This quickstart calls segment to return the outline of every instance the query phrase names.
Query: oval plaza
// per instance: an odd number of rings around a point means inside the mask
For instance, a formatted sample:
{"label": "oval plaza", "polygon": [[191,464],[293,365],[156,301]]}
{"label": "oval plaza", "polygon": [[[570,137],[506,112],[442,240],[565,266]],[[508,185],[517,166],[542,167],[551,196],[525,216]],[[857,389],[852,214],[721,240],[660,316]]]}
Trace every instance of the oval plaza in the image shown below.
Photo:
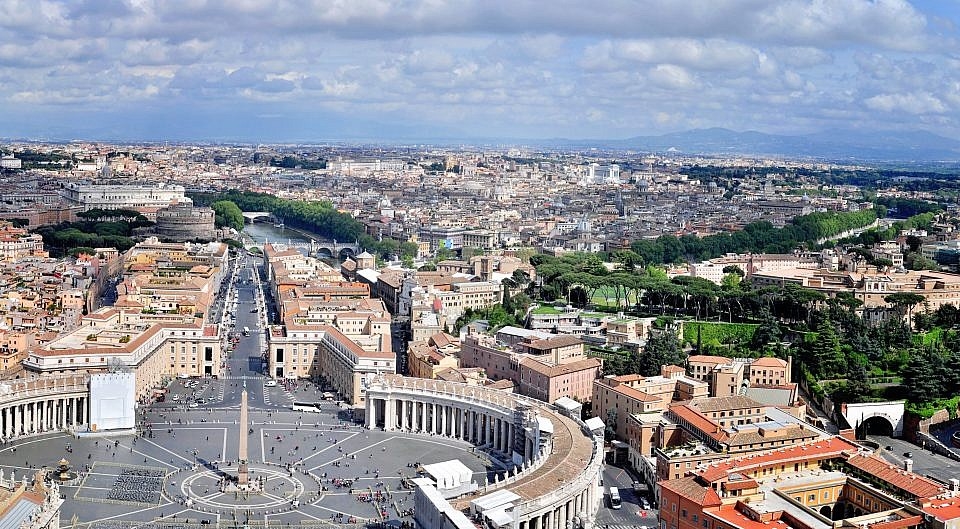
{"label": "oval plaza", "polygon": [[468,484],[454,482],[443,485],[442,480],[417,479],[416,518],[421,526],[442,529],[475,527],[464,511],[492,527],[516,527],[520,529],[559,529],[590,526],[601,501],[600,476],[602,464],[602,438],[594,436],[580,420],[563,415],[544,403],[491,389],[435,380],[384,375],[373,380],[367,390],[366,423],[368,428],[414,432],[466,440],[490,454],[492,463],[502,470],[494,482],[471,490]]}

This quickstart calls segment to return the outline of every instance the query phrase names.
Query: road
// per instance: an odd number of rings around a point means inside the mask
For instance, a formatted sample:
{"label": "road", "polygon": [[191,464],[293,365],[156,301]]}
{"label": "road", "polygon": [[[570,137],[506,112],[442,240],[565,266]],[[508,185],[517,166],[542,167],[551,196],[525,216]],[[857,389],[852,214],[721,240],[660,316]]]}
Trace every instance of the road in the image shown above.
{"label": "road", "polygon": [[880,453],[884,459],[901,467],[907,458],[906,454],[910,454],[909,458],[913,460],[913,471],[918,474],[930,477],[942,482],[960,476],[960,462],[951,459],[931,452],[905,440],[876,435],[868,436],[868,440],[878,443],[881,448],[890,446],[892,450],[884,450]]}
{"label": "road", "polygon": [[[597,514],[596,525],[597,529],[623,529],[654,528],[658,525],[657,518],[658,512],[654,509],[643,509],[639,495],[633,491],[632,484],[635,478],[625,469],[611,465],[605,465],[603,472],[603,481],[604,499]],[[612,509],[609,504],[608,491],[611,486],[617,487],[620,492],[622,503],[622,509]],[[651,493],[645,493],[648,503],[651,498]]]}

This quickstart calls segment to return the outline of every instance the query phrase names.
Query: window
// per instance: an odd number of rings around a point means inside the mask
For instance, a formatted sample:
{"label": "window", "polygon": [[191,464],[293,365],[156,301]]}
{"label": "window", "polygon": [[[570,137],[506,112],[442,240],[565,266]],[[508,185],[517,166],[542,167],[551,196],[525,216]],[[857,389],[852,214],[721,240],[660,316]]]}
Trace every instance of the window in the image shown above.
{"label": "window", "polygon": [[682,509],[681,511],[681,515],[683,518],[687,518],[687,511],[686,509]]}

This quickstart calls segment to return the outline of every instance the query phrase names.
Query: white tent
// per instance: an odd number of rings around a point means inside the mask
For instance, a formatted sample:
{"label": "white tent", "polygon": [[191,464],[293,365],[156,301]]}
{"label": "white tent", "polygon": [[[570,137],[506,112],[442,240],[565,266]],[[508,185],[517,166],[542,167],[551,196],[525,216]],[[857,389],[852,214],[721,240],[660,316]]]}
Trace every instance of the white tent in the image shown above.
{"label": "white tent", "polygon": [[452,460],[423,466],[424,470],[434,481],[438,489],[449,489],[458,487],[465,484],[469,484],[472,480],[473,471],[459,460]]}

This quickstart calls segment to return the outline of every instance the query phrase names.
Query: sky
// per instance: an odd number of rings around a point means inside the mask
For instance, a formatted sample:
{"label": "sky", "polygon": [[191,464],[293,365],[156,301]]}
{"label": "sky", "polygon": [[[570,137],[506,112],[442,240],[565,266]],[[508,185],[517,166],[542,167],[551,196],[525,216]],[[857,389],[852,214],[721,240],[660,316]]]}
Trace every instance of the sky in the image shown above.
{"label": "sky", "polygon": [[715,127],[791,135],[836,130],[928,131],[960,140],[960,0],[393,0],[175,0],[0,0],[0,137],[46,139],[249,141],[325,141],[330,140],[622,138]]}

